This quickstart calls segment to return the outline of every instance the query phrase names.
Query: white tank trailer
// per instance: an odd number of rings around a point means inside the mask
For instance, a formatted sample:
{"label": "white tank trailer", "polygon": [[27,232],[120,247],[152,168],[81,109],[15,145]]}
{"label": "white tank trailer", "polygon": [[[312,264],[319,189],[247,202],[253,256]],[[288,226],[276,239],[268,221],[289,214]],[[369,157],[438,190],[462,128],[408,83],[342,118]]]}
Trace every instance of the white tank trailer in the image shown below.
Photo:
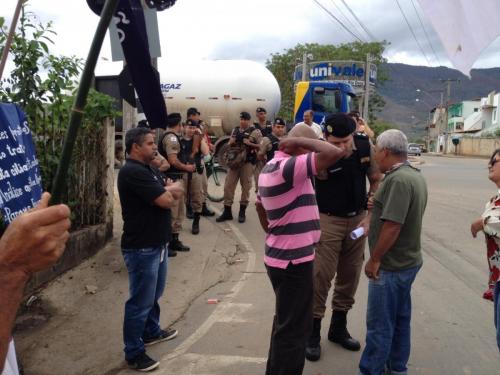
{"label": "white tank trailer", "polygon": [[229,134],[235,126],[239,126],[239,115],[241,111],[248,111],[252,117],[252,122],[256,121],[255,112],[257,107],[262,107],[266,109],[269,121],[274,119],[279,110],[281,102],[281,95],[279,86],[273,74],[264,66],[256,62],[245,60],[225,60],[205,61],[188,62],[169,62],[161,67],[161,88],[166,102],[168,113],[179,112],[185,121],[187,108],[196,107],[201,114],[201,119],[210,125],[210,131],[219,138]]}

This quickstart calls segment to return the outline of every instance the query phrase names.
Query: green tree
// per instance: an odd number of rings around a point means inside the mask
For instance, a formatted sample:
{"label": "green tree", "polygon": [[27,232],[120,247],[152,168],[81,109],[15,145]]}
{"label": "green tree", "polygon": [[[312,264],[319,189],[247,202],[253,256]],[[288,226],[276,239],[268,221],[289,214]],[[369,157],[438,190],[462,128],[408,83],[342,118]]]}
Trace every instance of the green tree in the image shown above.
{"label": "green tree", "polygon": [[[303,53],[309,53],[313,55],[315,61],[342,60],[356,60],[365,61],[368,52],[373,56],[373,62],[379,67],[377,75],[378,84],[381,84],[388,79],[388,73],[381,68],[382,64],[385,60],[382,55],[388,42],[379,42],[367,43],[355,42],[338,45],[322,45],[314,43],[310,44],[299,44],[292,48],[286,49],[282,52],[273,53],[266,62],[266,66],[275,76],[280,86],[282,97],[282,103],[279,115],[287,119],[291,119],[293,115],[294,101],[294,83],[293,76],[296,66],[302,63]],[[376,120],[376,113],[380,111],[385,104],[381,96],[375,92],[371,97],[369,105],[369,122]]]}
{"label": "green tree", "polygon": [[396,124],[385,121],[376,120],[376,121],[372,123],[368,126],[373,130],[375,134],[375,139],[379,135],[386,130],[393,129],[397,129],[399,128]]}
{"label": "green tree", "polygon": [[[54,44],[52,39],[56,34],[52,29],[52,22],[42,23],[35,14],[27,10],[29,4],[25,1],[9,53],[14,63],[14,67],[10,74],[0,81],[0,101],[16,103],[22,107],[26,114],[33,134],[45,190],[51,190],[51,183],[58,165],[64,136],[67,128],[74,99],[74,95],[83,65],[83,60],[74,56],[58,56],[50,53],[50,46]],[[113,118],[120,114],[113,109],[114,99],[95,90],[91,90],[88,97],[82,129],[91,131],[101,127],[101,122],[108,117]],[[0,17],[0,53],[4,48],[7,34],[5,19]]]}

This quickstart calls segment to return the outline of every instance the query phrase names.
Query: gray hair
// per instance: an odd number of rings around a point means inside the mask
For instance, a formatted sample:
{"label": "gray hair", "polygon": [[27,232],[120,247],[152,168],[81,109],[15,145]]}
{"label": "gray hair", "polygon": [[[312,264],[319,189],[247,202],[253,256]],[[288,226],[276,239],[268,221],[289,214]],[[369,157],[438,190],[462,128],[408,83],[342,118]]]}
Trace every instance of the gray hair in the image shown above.
{"label": "gray hair", "polygon": [[403,156],[407,154],[408,145],[408,141],[406,135],[401,131],[397,129],[389,129],[380,134],[377,138],[376,143],[379,149],[387,149],[391,154]]}

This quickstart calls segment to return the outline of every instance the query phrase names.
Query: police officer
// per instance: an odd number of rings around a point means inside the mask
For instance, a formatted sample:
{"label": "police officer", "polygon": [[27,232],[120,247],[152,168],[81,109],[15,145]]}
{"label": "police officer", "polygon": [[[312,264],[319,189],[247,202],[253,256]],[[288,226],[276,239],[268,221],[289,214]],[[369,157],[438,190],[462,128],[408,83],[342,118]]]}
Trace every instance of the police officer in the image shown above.
{"label": "police officer", "polygon": [[[199,123],[201,114],[198,110],[198,109],[194,107],[191,107],[187,109],[186,116],[186,122],[189,120],[196,122],[194,123]],[[186,217],[190,219],[194,219],[194,216],[192,208],[189,204],[189,198],[186,202]],[[192,148],[193,154],[199,152],[200,144],[200,139],[195,136],[194,141],[193,147]],[[199,164],[197,167],[199,168]]]}
{"label": "police officer", "polygon": [[[363,262],[365,243],[365,236],[358,239],[352,239],[349,234],[358,227],[363,227],[367,234],[369,222],[366,216],[367,199],[374,194],[382,177],[373,159],[373,148],[368,138],[364,135],[355,134],[356,122],[346,114],[332,114],[325,118],[325,131],[326,141],[348,152],[346,156],[328,169],[324,175],[319,175],[316,179],[316,197],[320,214],[321,238],[316,250],[314,269],[314,285],[313,330],[306,347],[306,358],[312,361],[318,360],[321,354],[320,339],[321,321],[325,314],[326,302],[332,281],[336,275],[332,303],[332,313],[328,336],[329,340],[339,344],[349,350],[356,351],[360,349],[360,343],[351,337],[347,329],[347,313],[352,308]],[[370,184],[369,191],[367,191],[366,180],[367,176]]]}
{"label": "police officer", "polygon": [[[181,133],[181,115],[178,113],[170,113],[167,118],[167,129],[160,139],[158,150],[162,156],[166,158],[171,167],[165,172],[166,176],[174,181],[181,180],[187,172],[192,173],[196,171],[195,164],[188,164],[188,154],[182,144],[180,139]],[[175,256],[177,251],[188,251],[191,249],[184,245],[179,239],[179,234],[182,229],[182,222],[184,218],[184,202],[181,196],[171,208],[172,222],[172,239],[169,244],[169,256]]]}
{"label": "police officer", "polygon": [[261,140],[262,136],[261,132],[250,125],[251,115],[247,112],[240,112],[240,126],[233,129],[229,142],[230,152],[232,147],[241,154],[235,157],[246,155],[239,166],[231,166],[225,179],[224,192],[224,211],[215,221],[220,222],[233,219],[232,212],[232,206],[236,187],[239,179],[241,186],[241,191],[240,208],[238,218],[238,222],[243,223],[246,219],[246,209],[249,202],[249,197],[256,158],[257,151],[260,147],[259,144]]}
{"label": "police officer", "polygon": [[184,126],[184,132],[181,141],[182,148],[186,154],[188,163],[197,166],[196,171],[187,173],[183,175],[184,189],[185,190],[188,204],[186,205],[192,208],[193,212],[192,234],[198,234],[200,230],[199,225],[200,218],[202,211],[202,207],[204,196],[202,184],[204,169],[201,163],[202,156],[209,154],[208,146],[203,142],[200,143],[200,151],[194,150],[193,151],[195,135],[201,136],[201,131],[198,126],[198,123],[194,120],[187,120]]}
{"label": "police officer", "polygon": [[[257,107],[256,112],[257,122],[254,122],[254,127],[261,131],[262,136],[267,136],[265,135],[271,134],[272,130],[271,126],[271,122],[267,120],[267,113],[266,109],[262,107]],[[255,191],[257,193],[258,185],[258,179],[261,171],[265,163],[263,160],[257,160],[254,171]]]}
{"label": "police officer", "polygon": [[274,153],[278,150],[280,139],[284,137],[286,129],[286,122],[281,118],[276,118],[272,126],[272,132],[264,136],[260,144],[260,148],[257,154],[257,159],[265,164],[269,160],[273,159]]}

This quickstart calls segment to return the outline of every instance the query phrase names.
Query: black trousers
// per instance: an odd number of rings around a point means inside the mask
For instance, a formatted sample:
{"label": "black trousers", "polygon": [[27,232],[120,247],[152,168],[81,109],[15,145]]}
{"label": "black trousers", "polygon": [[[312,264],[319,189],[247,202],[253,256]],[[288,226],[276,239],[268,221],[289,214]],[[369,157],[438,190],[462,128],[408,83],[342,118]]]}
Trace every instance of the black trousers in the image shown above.
{"label": "black trousers", "polygon": [[283,269],[266,266],[268,275],[272,284],[276,297],[276,309],[274,317],[269,353],[266,371],[266,375],[302,375],[305,359],[305,348],[307,339],[311,333],[313,316],[312,317],[313,297],[313,262],[307,262],[297,265],[289,264],[288,269]]}

